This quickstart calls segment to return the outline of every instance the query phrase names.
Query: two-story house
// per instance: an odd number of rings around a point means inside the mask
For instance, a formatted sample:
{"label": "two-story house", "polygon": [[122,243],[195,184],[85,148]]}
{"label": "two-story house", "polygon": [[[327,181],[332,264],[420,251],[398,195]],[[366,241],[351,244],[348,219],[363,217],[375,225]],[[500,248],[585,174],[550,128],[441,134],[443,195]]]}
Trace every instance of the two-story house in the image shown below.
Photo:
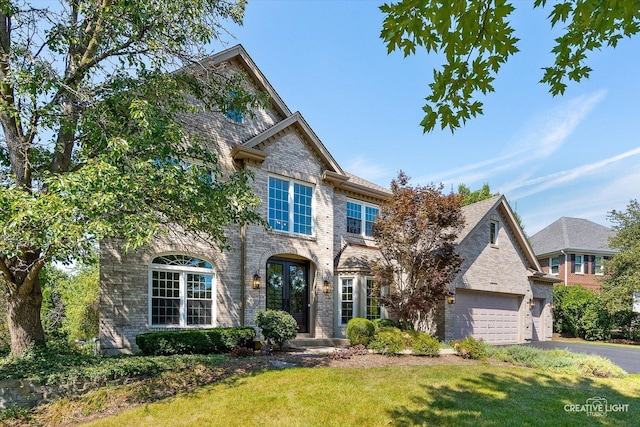
{"label": "two-story house", "polygon": [[[270,231],[259,226],[229,227],[226,233],[231,250],[222,252],[185,236],[160,236],[147,247],[134,253],[123,253],[116,240],[102,242],[100,249],[100,337],[105,353],[136,352],[135,336],[148,331],[221,326],[254,325],[256,312],[267,309],[281,309],[291,313],[298,323],[299,338],[328,340],[345,337],[346,322],[353,317],[375,318],[387,315],[371,293],[374,278],[369,267],[379,253],[372,235],[372,228],[381,204],[391,195],[389,190],[344,171],[299,112],[291,112],[241,46],[236,46],[204,60],[203,65],[229,71],[241,71],[247,76],[250,89],[268,92],[271,105],[250,115],[236,111],[193,114],[184,118],[186,130],[202,137],[216,151],[222,169],[246,168],[254,174],[253,191],[264,201],[257,211],[269,222]],[[454,297],[442,302],[433,332],[446,339],[475,335],[496,342],[522,342],[533,339],[548,339],[551,335],[551,286],[555,279],[544,276],[504,197],[498,197],[465,208],[467,225],[458,242],[465,263],[458,279],[450,288]]]}
{"label": "two-story house", "polygon": [[544,272],[557,277],[562,280],[564,285],[579,285],[589,289],[599,289],[599,279],[603,274],[603,261],[614,255],[617,251],[609,246],[609,239],[616,234],[609,228],[585,219],[566,217],[562,217],[533,235],[530,240],[535,253]]}

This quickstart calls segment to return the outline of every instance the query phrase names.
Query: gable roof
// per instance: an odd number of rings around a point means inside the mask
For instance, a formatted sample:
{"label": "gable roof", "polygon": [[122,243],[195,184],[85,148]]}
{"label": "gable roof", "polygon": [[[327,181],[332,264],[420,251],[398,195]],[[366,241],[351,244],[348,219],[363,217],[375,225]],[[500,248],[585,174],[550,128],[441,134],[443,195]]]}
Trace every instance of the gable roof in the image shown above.
{"label": "gable roof", "polygon": [[541,256],[558,252],[564,250],[613,254],[618,252],[609,246],[609,239],[615,235],[615,232],[609,228],[582,218],[562,217],[530,237],[531,243],[537,256]]}
{"label": "gable roof", "polygon": [[199,68],[206,70],[215,65],[234,59],[238,61],[247,73],[249,78],[257,84],[260,90],[268,93],[272,106],[284,117],[290,116],[291,112],[270,83],[248,54],[242,45],[239,44],[225,50],[207,57],[185,68],[185,70],[190,70],[195,71]]}
{"label": "gable roof", "polygon": [[516,219],[504,195],[499,195],[463,207],[462,212],[465,219],[465,225],[455,241],[458,245],[462,244],[467,237],[471,235],[474,230],[479,227],[490,214],[495,210],[499,210],[506,219],[507,225],[512,232],[516,241],[529,265],[527,267],[541,273],[542,269],[522,229]]}

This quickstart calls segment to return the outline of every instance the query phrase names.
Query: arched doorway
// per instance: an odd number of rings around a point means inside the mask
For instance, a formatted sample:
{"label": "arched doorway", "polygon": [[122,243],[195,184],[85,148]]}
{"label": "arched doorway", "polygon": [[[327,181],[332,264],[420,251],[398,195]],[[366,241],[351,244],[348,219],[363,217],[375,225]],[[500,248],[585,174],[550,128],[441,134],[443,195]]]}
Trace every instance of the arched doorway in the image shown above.
{"label": "arched doorway", "polygon": [[309,262],[303,260],[272,257],[267,261],[266,270],[267,274],[266,283],[266,309],[283,310],[291,314],[298,323],[298,332],[303,333],[309,332],[309,274],[310,266]]}

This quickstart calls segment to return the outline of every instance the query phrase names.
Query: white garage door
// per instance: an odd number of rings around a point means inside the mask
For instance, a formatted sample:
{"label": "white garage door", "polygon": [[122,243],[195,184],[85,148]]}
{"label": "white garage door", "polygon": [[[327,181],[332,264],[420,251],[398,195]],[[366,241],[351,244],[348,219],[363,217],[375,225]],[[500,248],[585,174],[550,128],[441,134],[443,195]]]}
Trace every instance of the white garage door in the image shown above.
{"label": "white garage door", "polygon": [[495,344],[512,343],[517,343],[519,335],[519,297],[488,293],[458,291],[456,295],[455,310],[455,338],[463,338],[469,336]]}

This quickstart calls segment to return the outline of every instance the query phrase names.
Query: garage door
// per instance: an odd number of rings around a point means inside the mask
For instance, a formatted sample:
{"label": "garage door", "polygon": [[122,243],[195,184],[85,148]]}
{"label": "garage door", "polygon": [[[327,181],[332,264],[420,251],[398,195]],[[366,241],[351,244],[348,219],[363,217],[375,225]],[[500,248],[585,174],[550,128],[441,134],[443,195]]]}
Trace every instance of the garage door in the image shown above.
{"label": "garage door", "polygon": [[534,299],[535,306],[532,309],[532,323],[533,327],[532,334],[532,341],[540,341],[544,340],[544,336],[542,316],[543,306],[543,300],[539,299]]}
{"label": "garage door", "polygon": [[469,336],[479,339],[481,338],[487,342],[495,344],[510,343],[517,343],[519,335],[519,311],[520,301],[518,296],[508,296],[501,294],[474,292],[464,292],[458,291],[456,295],[455,310],[455,338],[463,338]]}

